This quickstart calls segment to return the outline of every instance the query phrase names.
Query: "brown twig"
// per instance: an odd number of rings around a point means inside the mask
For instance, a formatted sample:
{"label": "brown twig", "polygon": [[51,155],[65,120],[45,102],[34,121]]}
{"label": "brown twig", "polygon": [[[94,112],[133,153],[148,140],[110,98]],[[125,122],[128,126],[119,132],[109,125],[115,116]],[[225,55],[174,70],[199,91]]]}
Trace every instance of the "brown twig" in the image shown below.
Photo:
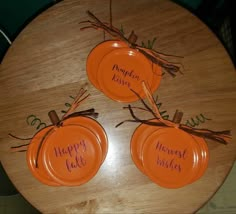
{"label": "brown twig", "polygon": [[175,77],[177,72],[181,73],[179,64],[182,65],[181,63],[173,63],[163,58],[164,57],[168,58],[169,57],[183,58],[180,56],[176,56],[168,54],[165,54],[152,49],[153,50],[146,48],[140,46],[135,43],[130,42],[130,40],[126,38],[120,30],[116,28],[112,25],[112,21],[111,0],[110,2],[110,25],[98,19],[92,12],[88,11],[87,12],[88,16],[93,20],[91,21],[89,20],[80,22],[80,24],[87,24],[87,26],[82,27],[79,29],[84,30],[92,28],[96,30],[101,30],[109,34],[112,38],[124,41],[132,48],[134,48],[144,55],[145,57],[153,63],[161,67],[165,70],[173,77]]}
{"label": "brown twig", "polygon": [[33,137],[29,138],[24,138],[18,137],[10,133],[8,135],[13,138],[20,140],[31,140],[32,138]]}
{"label": "brown twig", "polygon": [[38,147],[35,160],[35,167],[38,168],[38,162],[39,154],[41,150],[41,148],[47,136],[53,131],[54,131],[54,127],[53,127],[49,129],[42,138],[38,146]]}
{"label": "brown twig", "polygon": [[[71,106],[68,110],[63,116],[61,120],[59,120],[58,116],[54,110],[50,111],[49,114],[50,119],[53,124],[49,130],[43,135],[38,145],[38,147],[35,160],[35,167],[38,168],[38,160],[39,156],[42,146],[45,141],[46,137],[47,137],[55,130],[54,127],[57,126],[63,126],[63,123],[66,119],[74,117],[83,116],[89,116],[95,118],[99,117],[97,111],[96,113],[94,108],[89,109],[77,112],[74,112],[77,107],[85,100],[91,95],[89,94],[86,95],[87,91],[83,88],[81,88],[79,92],[75,98]],[[27,151],[27,148],[30,143],[26,143],[28,144],[24,144],[17,146],[13,146],[11,147],[11,151],[16,152],[22,152]],[[31,140],[34,138],[21,138],[16,136],[12,134],[8,134],[9,136],[19,140]]]}
{"label": "brown twig", "polygon": [[112,16],[113,18],[112,13],[112,0],[110,0],[109,5],[110,19],[110,26],[112,29]]}
{"label": "brown twig", "polygon": [[[128,107],[130,113],[133,119],[134,120],[127,120],[123,121],[116,125],[117,128],[119,126],[126,122],[136,122],[153,126],[154,126],[175,127],[180,129],[190,134],[191,134],[204,138],[213,140],[223,144],[227,144],[231,138],[231,132],[230,130],[218,131],[214,131],[207,129],[199,129],[193,128],[183,124],[177,124],[173,122],[168,120],[164,120],[161,116],[155,102],[151,101],[150,100],[155,98],[150,98],[151,94],[149,90],[145,84],[143,86],[147,88],[144,91],[149,99],[152,108],[148,106],[142,98],[137,93],[132,90],[136,96],[138,96],[145,108],[146,109],[154,116],[155,116],[156,121],[149,121],[154,119],[143,120],[141,119],[136,116],[133,110],[134,109],[136,109],[130,105]],[[150,93],[148,95],[147,92],[148,90]],[[155,108],[155,111],[151,110]]]}

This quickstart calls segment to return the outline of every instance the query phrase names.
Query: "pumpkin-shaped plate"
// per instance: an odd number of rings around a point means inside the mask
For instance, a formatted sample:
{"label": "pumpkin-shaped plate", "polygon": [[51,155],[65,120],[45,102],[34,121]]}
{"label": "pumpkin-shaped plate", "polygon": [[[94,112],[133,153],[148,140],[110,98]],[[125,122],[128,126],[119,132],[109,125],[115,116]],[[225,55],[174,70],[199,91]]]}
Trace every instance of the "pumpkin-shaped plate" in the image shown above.
{"label": "pumpkin-shaped plate", "polygon": [[146,140],[143,146],[142,155],[142,160],[145,173],[152,180],[159,185],[163,187],[170,188],[177,188],[182,187],[188,184],[193,180],[197,173],[200,167],[199,162],[199,150],[193,137],[185,132],[179,129],[173,128],[166,128],[162,129],[159,129],[152,133]]}
{"label": "pumpkin-shaped plate", "polygon": [[67,186],[75,186],[80,185],[87,182],[95,176],[100,167],[102,160],[102,153],[101,146],[98,139],[94,133],[86,127],[78,125],[65,125],[60,127],[55,131],[54,131],[43,145],[42,150],[43,157],[43,162],[45,167],[48,171],[51,177],[56,181],[62,185]]}
{"label": "pumpkin-shaped plate", "polygon": [[108,151],[108,139],[105,131],[103,127],[95,120],[89,117],[81,116],[77,117],[72,117],[67,119],[63,121],[63,125],[78,125],[85,126],[95,134],[98,139],[101,146],[102,152],[102,163],[105,159]]}
{"label": "pumpkin-shaped plate", "polygon": [[121,41],[115,40],[108,40],[110,41],[106,41],[99,44],[94,48],[92,50],[88,56],[86,65],[87,75],[90,81],[96,88],[100,90],[100,87],[97,80],[97,73],[99,65],[103,57],[110,52],[115,49],[124,47],[128,47],[127,43]]}
{"label": "pumpkin-shaped plate", "polygon": [[[27,160],[27,164],[30,170],[34,177],[44,184],[51,186],[59,186],[60,184],[53,180],[45,168],[42,161],[42,150],[39,149],[41,141],[44,140],[45,143],[46,139],[50,136],[50,134],[46,136],[47,132],[50,132],[48,131],[52,130],[53,126],[49,126],[45,128],[36,133],[32,139],[28,147],[26,155]],[[36,162],[37,156],[38,154],[37,167],[36,166]],[[45,138],[45,139],[42,138],[46,137]]]}
{"label": "pumpkin-shaped plate", "polygon": [[200,153],[199,158],[201,159],[200,166],[200,167],[195,177],[196,178],[193,178],[192,182],[196,181],[197,180],[202,177],[206,170],[208,166],[209,156],[209,152],[208,147],[205,140],[203,138],[193,135],[192,136],[195,140],[197,144],[200,148]]}
{"label": "pumpkin-shaped plate", "polygon": [[138,93],[141,97],[145,97],[141,83],[144,81],[149,85],[152,85],[153,77],[153,73],[151,64],[145,56],[138,51],[134,49],[128,48],[120,48],[112,51],[103,57],[99,66],[97,76],[100,88],[103,93],[108,97],[116,101],[123,102],[131,102],[135,101],[139,99],[130,89],[131,89]]}
{"label": "pumpkin-shaped plate", "polygon": [[[142,161],[142,153],[143,145],[147,137],[155,131],[160,128],[162,128],[164,127],[152,126],[145,124],[140,124],[135,130],[132,136],[130,144],[130,150],[132,159],[138,169],[145,174]],[[152,120],[150,121],[154,122],[157,120]]]}

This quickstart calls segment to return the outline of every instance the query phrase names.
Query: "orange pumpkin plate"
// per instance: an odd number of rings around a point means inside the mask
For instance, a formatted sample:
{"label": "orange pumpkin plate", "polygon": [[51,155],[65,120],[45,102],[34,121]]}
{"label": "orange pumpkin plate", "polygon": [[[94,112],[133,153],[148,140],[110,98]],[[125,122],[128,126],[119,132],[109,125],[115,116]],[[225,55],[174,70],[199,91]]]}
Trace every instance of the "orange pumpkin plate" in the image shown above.
{"label": "orange pumpkin plate", "polygon": [[101,146],[102,152],[102,163],[105,159],[107,154],[108,148],[108,139],[105,131],[103,127],[95,120],[89,117],[80,116],[78,117],[72,117],[67,119],[63,121],[63,125],[78,125],[85,126],[95,134],[98,139]]}
{"label": "orange pumpkin plate", "polygon": [[[53,126],[49,126],[41,130],[35,134],[28,147],[26,156],[27,158],[27,163],[29,168],[31,172],[34,176],[37,179],[41,182],[47,185],[52,186],[59,186],[60,184],[53,180],[45,168],[42,161],[42,150],[39,150],[39,145],[41,141],[45,135]],[[36,159],[38,151],[39,151],[38,162],[38,167],[36,167]],[[49,134],[48,138],[50,136]]]}
{"label": "orange pumpkin plate", "polygon": [[[140,124],[136,129],[133,134],[130,145],[131,156],[133,160],[133,161],[139,170],[145,174],[145,171],[143,167],[142,157],[142,153],[143,145],[148,136],[149,136],[158,129],[165,128],[161,126],[152,126],[144,124]],[[198,148],[198,159],[199,157],[198,166],[198,170],[196,167],[196,176],[189,182],[191,183],[195,181],[201,177],[207,169],[209,157],[209,154],[207,145],[204,139],[196,136],[195,135],[191,135],[194,139],[196,144],[196,148]],[[152,120],[150,121],[156,121],[154,120],[156,119]]]}
{"label": "orange pumpkin plate", "polygon": [[195,177],[196,178],[193,178],[192,182],[193,182],[200,178],[201,177],[202,177],[206,170],[208,166],[209,156],[209,151],[206,143],[204,139],[200,137],[193,135],[192,136],[195,140],[197,144],[200,148],[199,157],[200,155],[201,162],[198,164],[200,164],[200,168]]}
{"label": "orange pumpkin plate", "polygon": [[145,56],[138,51],[134,49],[128,48],[120,48],[112,51],[102,58],[98,70],[97,76],[99,85],[103,93],[110,98],[116,101],[123,102],[132,102],[138,100],[138,98],[130,89],[136,91],[141,97],[145,97],[142,87],[142,81],[144,81],[151,85],[153,80],[153,73],[151,63],[147,60]]}
{"label": "orange pumpkin plate", "polygon": [[97,73],[99,65],[103,57],[110,52],[115,49],[124,47],[128,47],[127,43],[121,41],[115,40],[108,40],[110,41],[106,41],[99,44],[94,48],[92,50],[88,56],[86,65],[87,75],[90,81],[96,88],[100,90],[100,87],[97,80]]}
{"label": "orange pumpkin plate", "polygon": [[149,136],[146,140],[143,146],[142,155],[142,160],[145,173],[150,179],[159,185],[163,187],[170,188],[177,188],[182,187],[188,184],[195,178],[200,166],[199,163],[199,149],[196,145],[194,138],[190,135],[179,129],[173,128],[166,128],[162,129],[158,129]]}
{"label": "orange pumpkin plate", "polygon": [[[152,126],[145,124],[140,124],[135,130],[132,136],[130,144],[130,150],[132,159],[135,164],[139,170],[145,174],[142,161],[142,151],[143,145],[147,137],[155,131],[160,128],[162,128],[164,127]],[[150,121],[154,121],[156,120],[152,120]]]}
{"label": "orange pumpkin plate", "polygon": [[44,167],[46,168],[52,178],[56,181],[62,185],[67,186],[73,186],[80,185],[88,181],[95,176],[100,167],[102,160],[102,151],[101,146],[98,139],[94,133],[89,129],[79,125],[65,125],[61,127],[54,131],[43,145],[42,150]]}

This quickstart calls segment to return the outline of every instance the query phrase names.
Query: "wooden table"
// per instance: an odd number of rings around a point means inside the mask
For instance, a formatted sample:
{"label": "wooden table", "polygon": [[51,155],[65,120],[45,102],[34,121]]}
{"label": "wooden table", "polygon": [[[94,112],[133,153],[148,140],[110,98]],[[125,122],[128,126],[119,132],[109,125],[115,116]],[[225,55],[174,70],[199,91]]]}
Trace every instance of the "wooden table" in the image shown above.
{"label": "wooden table", "polygon": [[[119,0],[113,2],[113,25],[118,27],[122,26],[127,36],[133,29],[139,37],[138,44],[157,38],[154,48],[162,52],[184,56],[181,62],[184,64],[184,75],[179,74],[174,78],[165,74],[160,87],[155,94],[159,94],[159,102],[163,104],[160,109],[165,110],[171,119],[176,109],[184,111],[183,123],[193,122],[191,118],[198,122],[196,127],[217,130],[231,129],[233,137],[230,143],[226,145],[208,141],[210,152],[210,160],[208,169],[202,178],[192,184],[180,189],[168,189],[162,188],[153,183],[136,168],[130,156],[130,140],[133,132],[139,124],[133,123],[127,123],[115,129],[116,124],[131,117],[127,111],[122,109],[125,104],[115,102],[106,97],[89,83],[88,89],[92,96],[81,106],[80,111],[94,106],[100,114],[98,120],[105,127],[109,140],[109,151],[106,159],[98,173],[91,181],[84,185],[76,187],[50,187],[42,184],[33,177],[27,167],[25,153],[10,153],[9,148],[22,142],[9,137],[8,132],[23,137],[29,137],[36,133],[36,125],[27,125],[26,118],[30,115],[34,115],[46,124],[50,124],[47,114],[51,109],[55,109],[61,117],[61,110],[67,110],[65,103],[71,103],[70,95],[74,96],[85,83],[89,82],[86,75],[86,58],[92,48],[103,40],[103,33],[93,30],[81,31],[79,22],[88,19],[86,10],[90,10],[102,20],[109,21],[109,1],[64,0],[41,14],[22,31],[8,51],[1,65],[0,76],[0,91],[1,95],[0,110],[1,125],[0,132],[1,139],[0,146],[1,161],[10,178],[21,194],[33,205],[44,213],[190,213],[194,212],[207,202],[218,189],[226,178],[232,166],[235,159],[236,146],[234,137],[236,129],[236,81],[235,70],[227,52],[212,32],[197,18],[189,12],[177,5],[167,0]],[[132,105],[141,106],[140,101]]]}

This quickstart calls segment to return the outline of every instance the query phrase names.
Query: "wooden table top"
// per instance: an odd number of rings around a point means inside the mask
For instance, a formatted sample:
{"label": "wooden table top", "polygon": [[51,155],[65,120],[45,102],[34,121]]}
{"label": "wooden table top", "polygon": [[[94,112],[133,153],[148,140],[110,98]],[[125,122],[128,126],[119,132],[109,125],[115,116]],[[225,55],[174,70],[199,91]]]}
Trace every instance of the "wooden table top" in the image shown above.
{"label": "wooden table top", "polygon": [[[138,36],[138,44],[157,38],[154,48],[162,52],[183,56],[184,74],[179,74],[174,78],[168,75],[164,75],[160,87],[155,93],[162,104],[160,108],[171,118],[177,108],[185,113],[182,122],[200,128],[208,128],[212,130],[221,130],[230,129],[232,133],[232,139],[228,145],[207,141],[210,152],[209,167],[202,178],[188,186],[177,189],[165,189],[153,183],[135,167],[130,154],[130,139],[138,123],[126,123],[115,129],[116,124],[131,117],[127,111],[122,109],[125,104],[112,101],[90,84],[86,74],[86,58],[93,47],[104,40],[103,33],[92,30],[81,31],[79,22],[88,19],[86,11],[90,10],[102,20],[109,21],[109,1],[64,0],[41,14],[34,20],[21,32],[8,51],[0,67],[0,116],[1,120],[0,135],[0,159],[8,175],[18,190],[31,204],[44,213],[193,213],[213,196],[227,176],[235,160],[236,146],[234,137],[236,129],[236,77],[235,70],[227,52],[213,33],[199,19],[183,8],[167,0],[119,0],[113,2],[113,25],[118,27],[122,26],[127,36],[133,29]],[[62,116],[61,110],[67,110],[66,103],[72,103],[70,96],[74,96],[85,83],[89,83],[88,87],[91,97],[81,105],[80,110],[94,107],[99,114],[98,120],[106,130],[109,140],[109,150],[106,159],[96,176],[86,184],[76,187],[49,187],[38,182],[31,174],[27,166],[25,153],[10,153],[10,147],[23,143],[8,136],[8,132],[21,137],[30,137],[35,134],[37,125],[30,125],[32,121],[27,121],[28,115],[34,115],[46,124],[50,124],[47,114],[50,110],[54,109]],[[140,102],[136,102],[132,105],[141,106]]]}

